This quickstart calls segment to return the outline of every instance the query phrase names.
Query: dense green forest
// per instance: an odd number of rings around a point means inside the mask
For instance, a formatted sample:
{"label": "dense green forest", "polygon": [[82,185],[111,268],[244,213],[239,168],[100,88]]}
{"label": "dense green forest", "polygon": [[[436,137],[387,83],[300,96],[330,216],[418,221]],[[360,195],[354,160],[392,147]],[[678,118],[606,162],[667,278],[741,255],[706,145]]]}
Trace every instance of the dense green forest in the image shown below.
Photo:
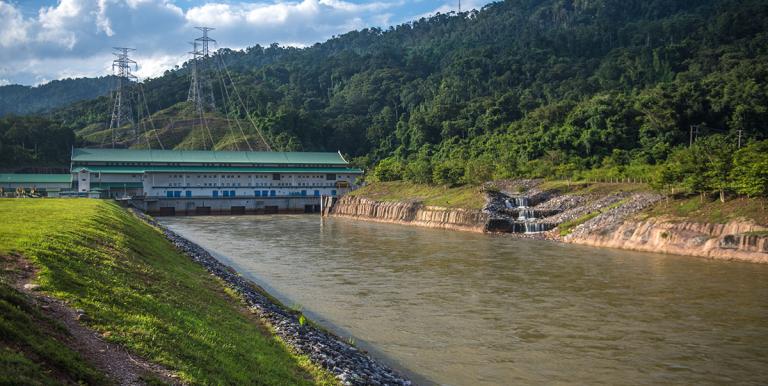
{"label": "dense green forest", "polygon": [[[768,137],[768,1],[762,0],[509,0],[488,5],[479,11],[443,14],[383,30],[374,28],[354,31],[304,49],[254,46],[244,51],[219,50],[209,63],[226,63],[248,110],[273,147],[280,150],[341,150],[369,171],[367,178],[456,185],[512,177],[599,178],[603,177],[652,179],[659,187],[678,187],[697,192],[726,190],[765,195],[768,181],[762,179],[762,194],[749,187],[734,170],[759,170],[758,158],[743,154],[765,148]],[[188,70],[186,66],[143,83],[149,112],[166,110],[187,99]],[[105,124],[109,119],[109,98],[100,98],[57,110],[51,117],[73,131]],[[729,170],[727,174],[696,169],[722,161],[696,159],[713,148],[721,149]],[[226,104],[218,103],[218,114],[248,118],[233,97]],[[225,100],[226,89],[213,87],[217,100]],[[245,128],[247,136],[256,136],[250,126]],[[739,135],[743,146],[737,154]]]}
{"label": "dense green forest", "polygon": [[109,76],[96,78],[83,78],[55,80],[35,87],[19,85],[10,85],[0,86],[0,116],[26,114],[44,112],[70,105],[75,102],[91,99],[108,94],[115,86],[116,78]]}

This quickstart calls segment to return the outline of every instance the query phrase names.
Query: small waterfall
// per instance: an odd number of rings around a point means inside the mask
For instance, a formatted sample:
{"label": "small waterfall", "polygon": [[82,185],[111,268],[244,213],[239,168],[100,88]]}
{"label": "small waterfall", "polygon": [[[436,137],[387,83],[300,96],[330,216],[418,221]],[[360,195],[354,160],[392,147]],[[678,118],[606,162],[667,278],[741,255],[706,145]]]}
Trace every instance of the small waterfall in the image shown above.
{"label": "small waterfall", "polygon": [[534,210],[529,208],[524,208],[526,209],[520,209],[518,213],[518,217],[517,219],[518,221],[522,221],[535,220],[536,218],[535,214],[536,214]]}
{"label": "small waterfall", "polygon": [[517,197],[511,197],[505,200],[504,203],[507,209],[517,209],[517,218],[509,221],[508,229],[515,233],[538,233],[547,231],[554,228],[554,224],[542,223],[537,222],[536,211],[532,208],[529,207],[530,201],[528,197],[519,196]]}
{"label": "small waterfall", "polygon": [[529,201],[527,197],[510,197],[509,199],[505,200],[505,204],[508,208],[512,209],[513,208],[527,208],[529,204]]}
{"label": "small waterfall", "polygon": [[524,223],[525,229],[525,233],[537,233],[549,231],[555,227],[554,224],[546,223],[541,223],[527,222]]}

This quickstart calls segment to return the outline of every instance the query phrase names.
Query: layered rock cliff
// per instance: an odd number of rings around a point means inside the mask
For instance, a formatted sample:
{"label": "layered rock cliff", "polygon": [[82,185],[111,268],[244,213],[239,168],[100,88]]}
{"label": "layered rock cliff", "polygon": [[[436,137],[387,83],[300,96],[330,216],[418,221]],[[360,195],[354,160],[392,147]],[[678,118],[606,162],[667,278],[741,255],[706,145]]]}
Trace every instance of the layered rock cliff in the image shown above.
{"label": "layered rock cliff", "polygon": [[353,218],[381,222],[420,226],[434,228],[479,232],[483,232],[489,215],[479,210],[426,206],[417,202],[388,202],[376,201],[360,197],[347,195],[339,199],[328,211],[329,216]]}
{"label": "layered rock cliff", "polygon": [[624,220],[618,223],[598,228],[592,227],[587,223],[583,224],[584,229],[578,229],[572,234],[565,237],[565,241],[574,243],[599,247],[607,247],[641,251],[676,254],[728,260],[736,260],[760,263],[768,263],[768,236],[763,234],[768,228],[757,225],[750,221],[734,221],[724,224],[716,224],[689,222],[666,218],[652,218],[645,220]]}

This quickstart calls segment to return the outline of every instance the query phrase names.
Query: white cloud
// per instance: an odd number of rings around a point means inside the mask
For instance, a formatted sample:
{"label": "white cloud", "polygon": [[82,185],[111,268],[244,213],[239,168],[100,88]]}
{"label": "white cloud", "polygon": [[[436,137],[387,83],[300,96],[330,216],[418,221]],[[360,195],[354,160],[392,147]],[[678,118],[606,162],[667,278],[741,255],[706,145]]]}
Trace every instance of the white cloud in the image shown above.
{"label": "white cloud", "polygon": [[27,23],[23,18],[20,12],[13,6],[2,1],[0,1],[0,20],[3,20],[4,24],[4,28],[0,32],[0,46],[7,47],[22,45],[28,40],[27,27]]}
{"label": "white cloud", "polygon": [[[97,76],[111,73],[111,47],[127,47],[138,48],[133,56],[139,63],[138,76],[145,77],[161,75],[164,70],[184,61],[189,48],[187,42],[200,35],[195,26],[216,27],[210,36],[218,41],[214,47],[243,48],[257,44],[266,45],[276,42],[282,45],[305,47],[351,30],[372,26],[385,27],[396,21],[411,20],[411,15],[425,12],[442,0],[367,0],[363,2],[347,0],[264,0],[249,2],[236,0],[196,1],[192,7],[188,0],[60,0],[54,5],[36,6],[0,0],[0,19],[5,27],[0,31],[0,78],[19,83],[36,83],[43,79],[54,79],[66,76]],[[490,0],[465,0],[468,8]],[[450,10],[452,3],[445,3],[431,13]]]}

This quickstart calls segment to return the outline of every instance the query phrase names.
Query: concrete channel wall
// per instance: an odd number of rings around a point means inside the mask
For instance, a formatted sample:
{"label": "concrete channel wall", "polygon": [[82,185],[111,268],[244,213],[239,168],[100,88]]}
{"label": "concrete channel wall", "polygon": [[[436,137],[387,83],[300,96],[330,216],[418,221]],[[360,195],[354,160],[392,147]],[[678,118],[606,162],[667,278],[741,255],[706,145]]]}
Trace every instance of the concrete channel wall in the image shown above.
{"label": "concrete channel wall", "polygon": [[320,213],[320,203],[321,197],[311,197],[257,197],[223,198],[141,198],[132,200],[130,204],[149,214],[157,216],[189,215],[240,214],[267,214]]}

